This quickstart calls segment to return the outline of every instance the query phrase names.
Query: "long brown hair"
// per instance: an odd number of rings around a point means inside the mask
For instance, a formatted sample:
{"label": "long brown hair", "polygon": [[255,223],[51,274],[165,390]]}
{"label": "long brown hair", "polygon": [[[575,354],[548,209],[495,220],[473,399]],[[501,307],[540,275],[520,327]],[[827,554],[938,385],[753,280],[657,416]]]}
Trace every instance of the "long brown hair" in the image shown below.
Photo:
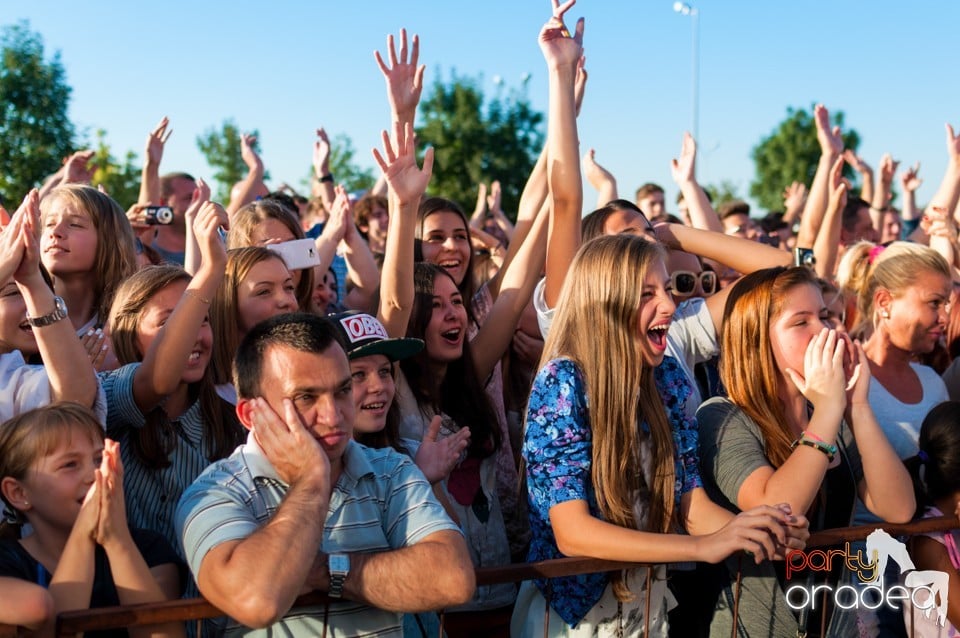
{"label": "long brown hair", "polygon": [[78,184],[68,184],[56,188],[41,203],[41,213],[45,217],[57,201],[65,201],[82,211],[90,218],[96,231],[97,243],[92,272],[95,276],[93,280],[93,308],[96,313],[98,326],[105,324],[117,289],[123,281],[137,270],[135,239],[133,231],[125,213],[118,203],[107,195],[92,187]]}
{"label": "long brown hair", "polygon": [[[638,342],[637,328],[642,299],[642,282],[651,268],[662,262],[665,254],[662,247],[634,235],[601,236],[584,244],[575,257],[560,294],[555,317],[545,344],[541,366],[556,357],[571,358],[582,374],[588,397],[592,438],[591,479],[598,506],[605,520],[623,527],[638,528],[634,507],[638,487],[648,495],[650,506],[646,529],[656,532],[671,532],[676,526],[674,471],[675,452],[670,425],[654,381],[654,367],[645,364]],[[640,426],[644,421],[648,426],[652,455],[653,485],[646,484]],[[620,598],[630,595],[620,577],[614,580],[615,591]]]}
{"label": "long brown hair", "polygon": [[238,289],[242,281],[246,278],[253,266],[268,259],[277,259],[284,264],[282,257],[277,253],[261,246],[249,246],[228,250],[224,277],[212,301],[210,313],[211,326],[213,333],[213,351],[211,363],[214,384],[232,383],[232,360],[240,341]]}
{"label": "long brown hair", "polygon": [[[227,235],[226,244],[227,249],[241,248],[255,245],[253,239],[253,232],[259,224],[268,219],[275,219],[287,227],[296,239],[304,239],[305,235],[296,213],[275,200],[258,200],[242,207],[231,219],[231,227]],[[293,272],[296,281],[296,272],[300,273],[296,286],[296,297],[301,311],[309,311],[314,287],[314,268],[308,268]]]}
{"label": "long brown hair", "polygon": [[[118,360],[124,365],[142,360],[144,354],[138,348],[138,327],[141,322],[143,309],[152,297],[170,284],[181,281],[189,283],[191,276],[179,266],[166,264],[145,267],[126,280],[117,292],[109,323],[110,336]],[[208,364],[201,381],[189,387],[191,401],[200,401],[203,429],[203,437],[208,459],[212,461],[226,457],[243,441],[244,432],[231,406],[216,394],[212,366]],[[135,429],[132,439],[135,454],[149,468],[160,469],[170,466],[169,456],[176,444],[177,436],[174,426],[162,406],[158,406],[145,415],[145,427]]]}
{"label": "long brown hair", "polygon": [[770,326],[783,310],[783,305],[788,293],[797,286],[808,285],[820,290],[815,274],[806,267],[777,267],[757,271],[744,276],[732,288],[726,302],[722,327],[719,370],[721,380],[730,400],[741,408],[759,427],[763,436],[767,459],[774,468],[781,466],[789,456],[794,436],[787,426],[786,415],[778,390],[781,377],[772,351]]}

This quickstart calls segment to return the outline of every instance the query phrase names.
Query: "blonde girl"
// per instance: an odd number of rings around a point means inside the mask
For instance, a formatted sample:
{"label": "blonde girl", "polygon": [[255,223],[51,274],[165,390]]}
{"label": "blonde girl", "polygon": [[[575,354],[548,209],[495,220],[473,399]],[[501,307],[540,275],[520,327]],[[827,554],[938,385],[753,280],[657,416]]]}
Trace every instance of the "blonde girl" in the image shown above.
{"label": "blonde girl", "polygon": [[[33,618],[33,624],[52,628],[55,615],[65,611],[156,602],[178,598],[183,586],[183,565],[168,541],[152,531],[128,528],[124,505],[123,470],[118,443],[104,438],[101,425],[89,410],[77,404],[61,403],[27,412],[0,425],[0,487],[4,504],[17,523],[29,523],[32,533],[22,538],[0,540],[0,595],[6,602],[41,588],[46,590],[52,603],[47,618]],[[183,635],[179,623],[159,628],[154,627],[131,630],[130,635]],[[2,621],[9,611],[28,611],[23,609],[0,611]]]}
{"label": "blonde girl", "polygon": [[101,328],[105,323],[118,286],[137,269],[135,242],[133,231],[124,211],[112,198],[92,187],[75,184],[69,184],[55,188],[40,204],[42,218],[41,253],[42,263],[53,278],[55,292],[64,299],[70,311],[70,321],[81,336],[91,329]]}

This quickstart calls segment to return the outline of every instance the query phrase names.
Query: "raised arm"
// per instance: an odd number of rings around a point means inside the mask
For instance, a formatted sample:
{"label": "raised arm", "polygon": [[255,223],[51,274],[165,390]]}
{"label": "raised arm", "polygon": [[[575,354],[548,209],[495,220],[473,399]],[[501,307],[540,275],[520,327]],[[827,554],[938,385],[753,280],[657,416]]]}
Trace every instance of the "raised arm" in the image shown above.
{"label": "raised arm", "polygon": [[488,211],[497,225],[507,238],[509,244],[513,241],[515,229],[513,224],[507,217],[502,209],[502,194],[500,181],[496,180],[491,183],[490,192],[487,198]]}
{"label": "raised arm", "polygon": [[902,221],[912,221],[916,219],[918,215],[918,211],[916,205],[915,191],[919,188],[923,181],[918,175],[920,167],[919,161],[913,166],[908,168],[901,173],[900,178],[903,194],[903,204],[901,214]]}
{"label": "raised arm", "polygon": [[[0,275],[6,270],[13,270],[6,275],[12,275],[25,302],[28,317],[40,318],[57,310],[54,294],[44,279],[40,269],[40,216],[38,191],[34,189],[27,195],[10,224],[0,235],[4,248],[0,253],[5,254],[4,265],[0,265]],[[65,317],[42,326],[36,325],[32,327],[48,377],[52,402],[71,401],[93,407],[99,388],[95,371],[70,321]],[[19,235],[19,248],[16,237],[15,233]]]}
{"label": "raised arm", "polygon": [[870,203],[870,216],[874,227],[879,234],[882,230],[883,218],[883,212],[886,208],[891,198],[893,181],[899,162],[893,159],[891,154],[887,153],[882,156],[876,181],[876,187],[871,200],[864,200]]}
{"label": "raised arm", "polygon": [[[668,247],[678,249],[716,261],[744,274],[765,268],[790,264],[792,258],[788,252],[761,243],[727,234],[687,227],[682,224],[656,224],[655,231],[658,239]],[[727,286],[705,300],[718,335],[723,316],[724,306],[732,286]]]}
{"label": "raised arm", "polygon": [[349,196],[345,196],[347,210],[344,228],[344,235],[341,242],[342,252],[348,271],[348,280],[354,285],[347,292],[345,303],[347,307],[360,309],[366,312],[372,312],[380,282],[380,272],[369,246],[358,230],[355,223]]}
{"label": "raised arm", "polygon": [[393,140],[383,131],[384,155],[374,149],[374,157],[381,169],[389,189],[390,217],[381,280],[381,291],[378,317],[391,337],[401,337],[405,335],[415,295],[413,283],[414,243],[415,229],[419,205],[431,177],[434,157],[433,148],[426,150],[422,169],[417,167],[415,153],[415,142],[412,125],[395,122]]}
{"label": "raised arm", "polygon": [[584,22],[582,18],[578,21],[572,38],[563,21],[563,14],[573,6],[575,0],[568,0],[561,5],[558,0],[552,0],[553,16],[541,29],[539,42],[548,67],[549,91],[547,148],[547,180],[549,192],[550,218],[547,238],[545,300],[548,307],[555,307],[568,269],[580,245],[580,220],[583,200],[579,160],[579,143],[577,138],[575,87],[577,65],[582,53]]}
{"label": "raised arm", "polygon": [[331,152],[330,140],[323,127],[316,129],[317,138],[314,143],[312,160],[313,172],[313,179],[311,193],[313,197],[319,197],[327,211],[331,210],[335,199],[334,178],[331,173],[329,164]]}
{"label": "raised arm", "polygon": [[807,196],[807,189],[804,183],[795,181],[786,187],[783,194],[784,202],[784,214],[781,220],[791,228],[799,219],[804,207]]}
{"label": "raised arm", "polygon": [[693,227],[719,232],[723,232],[723,226],[717,214],[712,207],[704,191],[697,183],[695,173],[696,149],[696,142],[689,132],[685,132],[683,138],[680,158],[671,160],[671,174],[674,181],[679,187],[688,206],[689,213]]}
{"label": "raised arm", "polygon": [[954,128],[948,123],[946,127],[946,142],[948,154],[948,162],[943,179],[937,191],[928,204],[928,209],[934,207],[941,207],[948,211],[954,211],[960,198],[960,136],[954,134]]}
{"label": "raised arm", "polygon": [[821,155],[801,219],[801,225],[796,244],[803,247],[812,246],[820,228],[827,204],[827,185],[831,168],[836,160],[843,150],[843,141],[838,127],[831,127],[828,109],[819,103],[814,110],[814,118],[818,141],[821,148]]}
{"label": "raised arm", "polygon": [[618,198],[617,184],[613,175],[605,168],[595,161],[595,149],[591,148],[583,157],[583,162],[584,172],[588,182],[598,193],[596,207],[599,208],[604,206],[611,201]]}
{"label": "raised arm", "polygon": [[184,269],[192,276],[198,272],[201,261],[201,255],[198,243],[194,231],[193,224],[200,209],[210,198],[210,188],[202,178],[198,178],[191,202],[184,214],[186,228],[185,232],[186,238],[185,242]]}
{"label": "raised arm", "polygon": [[235,186],[236,194],[231,198],[227,208],[227,212],[230,219],[241,208],[255,199],[257,190],[263,182],[264,170],[263,162],[256,150],[256,137],[248,134],[241,134],[241,157],[248,169],[247,175]]}
{"label": "raised arm", "polygon": [[201,257],[200,267],[189,283],[183,295],[144,355],[142,364],[136,371],[133,384],[133,397],[142,413],[147,413],[178,387],[191,352],[195,345],[199,329],[208,317],[209,304],[222,280],[226,264],[226,250],[218,232],[219,227],[228,227],[226,212],[217,204],[208,201],[201,208],[194,223],[194,232],[198,240]]}
{"label": "raised arm", "polygon": [[138,203],[142,205],[159,205],[162,200],[161,184],[159,171],[165,144],[172,133],[168,117],[163,117],[156,127],[148,134],[145,146],[144,157],[144,164],[142,169]]}
{"label": "raised arm", "polygon": [[847,201],[847,185],[842,176],[842,171],[844,163],[844,156],[840,156],[834,163],[831,172],[828,187],[828,204],[822,222],[821,228],[817,235],[813,248],[816,259],[815,269],[819,277],[829,279],[833,277],[837,260],[841,232],[842,218],[842,213]]}
{"label": "raised arm", "polygon": [[413,35],[408,59],[407,31],[401,28],[399,57],[395,45],[393,34],[387,35],[387,47],[389,66],[385,63],[378,50],[374,52],[376,61],[385,79],[391,112],[391,121],[413,125],[422,90],[425,65],[418,65],[419,51],[419,36]]}
{"label": "raised arm", "polygon": [[874,193],[874,173],[872,168],[858,155],[852,149],[844,149],[843,154],[844,160],[860,175],[861,187],[860,198],[869,203],[873,201]]}

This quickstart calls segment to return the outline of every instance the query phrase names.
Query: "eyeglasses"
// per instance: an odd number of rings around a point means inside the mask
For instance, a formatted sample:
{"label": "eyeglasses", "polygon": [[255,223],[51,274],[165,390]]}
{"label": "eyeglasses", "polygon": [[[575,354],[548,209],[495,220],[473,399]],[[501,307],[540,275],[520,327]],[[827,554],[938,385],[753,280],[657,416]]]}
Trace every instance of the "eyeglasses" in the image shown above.
{"label": "eyeglasses", "polygon": [[712,271],[706,270],[698,274],[690,271],[677,270],[671,273],[670,277],[673,293],[674,295],[684,297],[693,295],[696,292],[698,280],[703,296],[708,296],[716,293],[718,280],[716,273]]}

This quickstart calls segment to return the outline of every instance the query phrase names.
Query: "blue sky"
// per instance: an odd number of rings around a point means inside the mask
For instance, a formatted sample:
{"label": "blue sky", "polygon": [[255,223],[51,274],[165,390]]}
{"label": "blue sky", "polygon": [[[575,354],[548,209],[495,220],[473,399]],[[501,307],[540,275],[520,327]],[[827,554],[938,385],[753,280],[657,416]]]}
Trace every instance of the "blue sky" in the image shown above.
{"label": "blue sky", "polygon": [[[314,129],[323,124],[330,134],[349,134],[363,163],[375,166],[370,153],[389,117],[383,82],[372,56],[375,48],[384,51],[386,34],[403,27],[420,34],[428,84],[451,73],[483,77],[482,87],[489,96],[499,90],[493,80],[499,75],[507,87],[518,87],[525,73],[531,74],[527,90],[534,107],[546,110],[546,75],[535,37],[551,9],[547,0],[438,0],[319,2],[103,2],[81,5],[35,0],[4,3],[2,25],[24,19],[43,36],[48,53],[59,49],[73,93],[69,111],[74,122],[91,133],[103,127],[116,157],[131,149],[141,155],[145,135],[163,115],[169,115],[174,130],[164,158],[164,170],[184,170],[207,178],[211,173],[195,144],[197,135],[231,117],[245,130],[259,129],[263,159],[274,180],[298,185],[308,171]],[[853,0],[774,2],[703,0],[693,3],[700,11],[700,181],[708,184],[730,179],[745,196],[754,172],[749,150],[784,117],[788,106],[807,107],[815,101],[846,112],[846,122],[861,134],[860,152],[874,168],[885,151],[906,164],[922,161],[920,204],[933,194],[946,166],[943,125],[949,120],[960,131],[960,89],[954,70],[960,3]],[[672,0],[581,0],[570,15],[587,17],[585,47],[590,78],[580,123],[581,148],[596,148],[598,161],[610,168],[627,198],[645,180],[665,185],[670,202],[677,191],[669,177],[669,160],[679,152],[682,132],[691,127],[691,20],[672,11]],[[584,206],[592,208],[596,194],[587,187]]]}

